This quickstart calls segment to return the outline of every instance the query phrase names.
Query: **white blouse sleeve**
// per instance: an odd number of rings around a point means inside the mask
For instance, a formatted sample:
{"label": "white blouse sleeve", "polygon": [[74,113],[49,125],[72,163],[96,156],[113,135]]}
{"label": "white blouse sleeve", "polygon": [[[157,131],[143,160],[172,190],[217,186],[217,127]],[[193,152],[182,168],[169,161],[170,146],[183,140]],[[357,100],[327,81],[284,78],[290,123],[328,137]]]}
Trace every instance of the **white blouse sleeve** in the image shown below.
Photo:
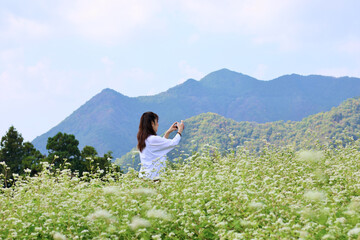
{"label": "white blouse sleeve", "polygon": [[162,154],[166,154],[174,148],[179,142],[181,138],[182,137],[178,134],[176,134],[176,136],[172,139],[167,139],[163,137],[157,136],[152,136],[148,138],[148,142],[147,143],[154,153],[157,152],[161,152]]}

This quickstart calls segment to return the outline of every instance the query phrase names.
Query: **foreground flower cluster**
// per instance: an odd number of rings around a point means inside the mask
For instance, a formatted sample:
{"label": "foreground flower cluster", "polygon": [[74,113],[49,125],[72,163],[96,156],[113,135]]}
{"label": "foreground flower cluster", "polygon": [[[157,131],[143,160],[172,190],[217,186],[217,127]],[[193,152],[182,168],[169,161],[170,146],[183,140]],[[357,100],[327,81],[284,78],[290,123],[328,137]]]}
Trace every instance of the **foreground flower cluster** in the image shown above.
{"label": "foreground flower cluster", "polygon": [[195,154],[185,160],[186,164],[176,164],[164,174],[161,182],[138,179],[136,171],[130,171],[126,174],[110,173],[100,179],[100,172],[94,175],[86,174],[82,178],[71,176],[70,170],[56,171],[44,170],[40,176],[20,178],[12,189],[0,189],[0,239],[90,239],[274,239],[358,239],[360,234],[360,152],[355,145],[344,148],[332,150],[294,152],[292,149],[267,149],[259,155],[250,154],[247,150],[240,148],[225,156],[214,153],[206,155]]}

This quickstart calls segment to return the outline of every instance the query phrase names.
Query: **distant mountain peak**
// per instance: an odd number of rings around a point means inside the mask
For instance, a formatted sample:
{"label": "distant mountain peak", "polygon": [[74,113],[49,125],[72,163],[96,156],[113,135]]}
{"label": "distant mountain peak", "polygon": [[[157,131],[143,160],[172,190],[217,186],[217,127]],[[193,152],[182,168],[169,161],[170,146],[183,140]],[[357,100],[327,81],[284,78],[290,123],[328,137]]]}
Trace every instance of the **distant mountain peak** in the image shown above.
{"label": "distant mountain peak", "polygon": [[102,90],[101,93],[114,93],[114,92],[118,93],[118,92],[110,88],[106,88]]}
{"label": "distant mountain peak", "polygon": [[112,96],[123,97],[127,97],[127,96],[117,91],[110,88],[106,88],[104,89],[99,93],[95,96]]}
{"label": "distant mountain peak", "polygon": [[200,82],[206,82],[223,81],[223,80],[228,81],[232,81],[237,80],[235,81],[244,80],[258,80],[254,78],[244,74],[240,73],[224,68],[210,73],[201,79]]}

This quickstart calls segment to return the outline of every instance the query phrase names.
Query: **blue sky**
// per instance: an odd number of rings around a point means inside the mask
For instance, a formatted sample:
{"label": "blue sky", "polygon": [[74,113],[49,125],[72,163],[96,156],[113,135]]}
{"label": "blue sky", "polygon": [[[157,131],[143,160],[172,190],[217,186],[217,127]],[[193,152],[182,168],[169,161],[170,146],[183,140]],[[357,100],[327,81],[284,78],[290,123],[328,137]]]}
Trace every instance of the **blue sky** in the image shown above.
{"label": "blue sky", "polygon": [[221,1],[207,0],[131,0],[74,0],[52,1],[40,0],[24,1],[2,1],[0,11],[0,137],[13,124],[28,142],[56,125],[93,96],[105,88],[111,88],[130,97],[156,94],[192,78],[199,80],[207,74],[222,68],[226,68],[264,80],[270,80],[282,75],[294,73],[305,75],[313,74],[360,77],[360,1],[354,0],[225,0]]}

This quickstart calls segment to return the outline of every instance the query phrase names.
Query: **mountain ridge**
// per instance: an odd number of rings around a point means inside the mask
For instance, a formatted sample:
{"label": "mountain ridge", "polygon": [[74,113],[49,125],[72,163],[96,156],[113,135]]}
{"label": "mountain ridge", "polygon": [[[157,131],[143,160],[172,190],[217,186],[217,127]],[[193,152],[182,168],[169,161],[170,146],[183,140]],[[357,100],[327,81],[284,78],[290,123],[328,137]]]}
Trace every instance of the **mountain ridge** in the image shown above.
{"label": "mountain ridge", "polygon": [[258,80],[252,77],[226,69],[223,69],[210,73],[200,80],[189,79],[183,83],[175,86],[162,93],[150,96],[129,97],[109,88],[104,89],[89,100],[52,129],[31,141],[36,148],[45,154],[47,138],[53,136],[58,132],[65,132],[69,134],[74,134],[80,143],[80,147],[87,145],[94,146],[101,155],[109,151],[113,151],[115,157],[119,157],[127,152],[135,145],[138,122],[143,112],[148,111],[156,112],[160,117],[160,124],[159,131],[163,132],[171,123],[192,117],[205,112],[213,112],[237,121],[252,121],[260,123],[282,120],[300,120],[305,117],[319,112],[329,110],[348,98],[360,96],[360,78],[341,78],[327,77],[314,75],[304,76],[293,74],[284,76],[268,81]]}

